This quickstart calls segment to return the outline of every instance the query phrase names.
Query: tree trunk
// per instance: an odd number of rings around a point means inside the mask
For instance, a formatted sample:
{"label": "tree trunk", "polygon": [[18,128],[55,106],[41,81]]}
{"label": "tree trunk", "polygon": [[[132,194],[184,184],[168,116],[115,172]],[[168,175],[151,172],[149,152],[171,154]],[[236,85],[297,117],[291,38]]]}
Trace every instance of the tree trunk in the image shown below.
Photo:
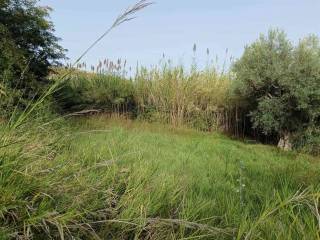
{"label": "tree trunk", "polygon": [[278,147],[285,151],[291,151],[292,149],[292,145],[290,141],[291,140],[290,133],[288,132],[284,132],[283,134],[282,132],[280,139],[278,143]]}

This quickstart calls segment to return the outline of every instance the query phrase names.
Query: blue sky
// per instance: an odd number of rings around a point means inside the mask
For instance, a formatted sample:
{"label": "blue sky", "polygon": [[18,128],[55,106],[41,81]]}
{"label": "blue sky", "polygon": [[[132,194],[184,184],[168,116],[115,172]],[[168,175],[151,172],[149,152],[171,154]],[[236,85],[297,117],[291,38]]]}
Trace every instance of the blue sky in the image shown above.
{"label": "blue sky", "polygon": [[[189,0],[156,0],[156,4],[138,13],[138,18],[116,29],[86,56],[84,60],[89,64],[96,64],[99,59],[109,58],[114,60],[119,58],[126,59],[130,65],[135,66],[137,61],[142,65],[149,66],[158,63],[164,53],[169,58],[176,62],[188,64],[193,55],[192,50],[193,44],[197,43],[197,59],[200,65],[206,61],[206,49],[209,48],[211,57],[218,55],[219,59],[224,59],[226,48],[231,56],[237,57],[241,56],[245,45],[257,39],[260,33],[265,33],[271,28],[279,28],[285,30],[291,40],[297,41],[302,37],[312,33],[320,35],[320,0],[314,0]],[[39,4],[51,6],[54,10],[50,16],[56,27],[56,35],[62,38],[62,46],[69,50],[67,55],[72,61],[111,24],[116,16],[128,6],[133,4],[136,0],[41,0]]]}

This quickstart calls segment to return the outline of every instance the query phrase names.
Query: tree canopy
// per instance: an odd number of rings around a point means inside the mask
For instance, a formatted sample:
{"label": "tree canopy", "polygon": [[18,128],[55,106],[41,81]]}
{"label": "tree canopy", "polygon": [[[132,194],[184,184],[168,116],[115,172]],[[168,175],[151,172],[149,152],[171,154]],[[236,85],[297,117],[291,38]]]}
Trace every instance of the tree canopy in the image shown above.
{"label": "tree canopy", "polygon": [[41,93],[47,83],[46,76],[48,75],[50,67],[59,63],[59,60],[64,57],[64,49],[58,43],[59,39],[54,34],[54,28],[52,22],[48,19],[51,8],[47,7],[41,7],[37,5],[38,1],[34,0],[0,0],[0,7],[0,77],[1,85],[6,87],[6,91],[16,92],[20,90],[20,97],[28,99],[34,98]]}
{"label": "tree canopy", "polygon": [[320,48],[319,39],[313,35],[303,39],[295,46],[289,41],[283,31],[275,30],[270,30],[267,36],[262,35],[257,41],[246,47],[243,55],[233,66],[237,81],[236,94],[246,102],[246,109],[254,128],[258,129],[265,134],[277,134],[280,138],[286,135],[295,133],[311,126],[319,126],[320,107]]}

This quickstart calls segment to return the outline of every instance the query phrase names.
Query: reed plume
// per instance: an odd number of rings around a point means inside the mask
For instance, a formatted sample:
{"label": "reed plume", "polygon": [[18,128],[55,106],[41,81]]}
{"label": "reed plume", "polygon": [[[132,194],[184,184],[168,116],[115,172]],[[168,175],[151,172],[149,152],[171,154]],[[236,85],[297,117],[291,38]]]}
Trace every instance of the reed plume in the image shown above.
{"label": "reed plume", "polygon": [[38,106],[43,103],[46,98],[54,93],[59,87],[64,80],[71,74],[75,71],[75,67],[88,52],[94,47],[106,36],[115,28],[119,26],[124,23],[136,18],[135,14],[145,8],[154,3],[147,0],[141,0],[132,6],[126,9],[123,13],[119,15],[111,26],[81,54],[71,66],[69,70],[58,78],[55,84],[51,85],[51,87],[35,102],[27,107],[23,113],[19,116],[17,120],[8,124],[10,128],[14,129],[21,125],[24,121],[36,108]]}

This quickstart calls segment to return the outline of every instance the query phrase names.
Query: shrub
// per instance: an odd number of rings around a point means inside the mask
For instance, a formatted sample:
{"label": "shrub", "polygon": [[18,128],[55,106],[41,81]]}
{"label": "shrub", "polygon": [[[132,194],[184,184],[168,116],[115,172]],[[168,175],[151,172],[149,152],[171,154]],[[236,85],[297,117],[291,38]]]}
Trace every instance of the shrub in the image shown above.
{"label": "shrub", "polygon": [[0,36],[1,40],[0,45],[0,84],[5,86],[13,91],[18,92],[18,99],[12,98],[15,106],[21,98],[30,100],[35,98],[41,94],[48,84],[46,78],[49,72],[49,68],[53,65],[58,63],[57,61],[64,56],[63,53],[64,51],[57,43],[59,39],[53,35],[54,29],[52,23],[47,19],[50,9],[37,6],[37,1],[9,0],[5,0],[0,2]]}
{"label": "shrub", "polygon": [[246,103],[246,107],[245,111],[249,114],[253,128],[261,131],[266,135],[276,134],[284,143],[283,147],[290,148],[290,135],[306,129],[310,126],[319,124],[320,108],[320,47],[318,38],[311,36],[300,41],[298,46],[294,47],[290,41],[288,41],[284,32],[276,30],[271,30],[267,36],[261,35],[260,39],[246,48],[244,54],[233,66],[237,81],[236,93],[240,99],[244,99]]}
{"label": "shrub", "polygon": [[312,126],[301,132],[296,133],[296,134],[293,139],[294,139],[293,143],[295,148],[302,152],[303,152],[314,155],[320,155],[320,127],[319,127]]}

